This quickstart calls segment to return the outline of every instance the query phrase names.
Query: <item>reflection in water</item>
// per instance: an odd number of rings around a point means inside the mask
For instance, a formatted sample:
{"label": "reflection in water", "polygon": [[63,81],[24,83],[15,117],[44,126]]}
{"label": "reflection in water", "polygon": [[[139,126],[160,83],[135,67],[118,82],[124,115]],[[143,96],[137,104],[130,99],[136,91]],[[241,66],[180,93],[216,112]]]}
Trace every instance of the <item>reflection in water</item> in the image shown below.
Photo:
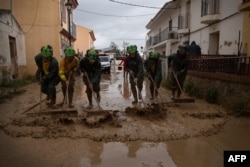
{"label": "reflection in water", "polygon": [[101,156],[102,160],[99,166],[97,167],[109,167],[113,166],[118,167],[126,167],[130,166],[141,167],[176,167],[171,158],[168,154],[166,150],[166,144],[160,143],[155,143],[141,142],[137,141],[137,142],[124,143],[116,142],[112,142],[104,144],[103,151]]}
{"label": "reflection in water", "polygon": [[239,119],[231,119],[227,124],[223,133],[218,134],[213,136],[207,137],[194,138],[186,140],[174,141],[168,142],[168,151],[171,156],[178,167],[201,167],[199,166],[206,167],[219,167],[223,166],[224,159],[223,154],[225,150],[250,150],[250,143],[249,145],[250,137],[250,128],[245,128],[250,126],[249,118],[243,119],[244,118]]}
{"label": "reflection in water", "polygon": [[123,85],[123,89],[122,94],[125,99],[129,99],[129,98],[131,94],[130,93],[128,80],[124,78]]}
{"label": "reflection in water", "polygon": [[128,148],[128,151],[127,156],[131,158],[136,158],[136,154],[139,149],[141,146],[141,142],[136,142],[130,143],[132,142],[127,142],[126,144]]}

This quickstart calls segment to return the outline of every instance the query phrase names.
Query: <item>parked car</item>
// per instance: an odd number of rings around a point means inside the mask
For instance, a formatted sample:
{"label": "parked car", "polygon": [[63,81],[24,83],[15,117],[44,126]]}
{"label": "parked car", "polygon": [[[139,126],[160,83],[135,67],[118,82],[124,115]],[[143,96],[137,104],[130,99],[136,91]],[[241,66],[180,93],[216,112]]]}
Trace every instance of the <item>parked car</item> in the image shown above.
{"label": "parked car", "polygon": [[110,69],[111,63],[110,56],[109,56],[105,54],[99,54],[100,64],[101,62],[101,68],[103,73],[107,73],[110,74]]}

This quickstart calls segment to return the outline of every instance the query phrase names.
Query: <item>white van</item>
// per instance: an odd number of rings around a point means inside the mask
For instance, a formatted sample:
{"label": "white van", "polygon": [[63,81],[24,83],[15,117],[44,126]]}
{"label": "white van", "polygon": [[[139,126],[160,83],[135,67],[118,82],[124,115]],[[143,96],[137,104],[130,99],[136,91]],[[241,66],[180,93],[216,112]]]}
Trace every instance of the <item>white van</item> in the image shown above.
{"label": "white van", "polygon": [[99,59],[101,64],[101,68],[103,73],[107,73],[110,74],[110,68],[111,64],[110,60],[110,56],[109,56],[105,54],[99,54]]}

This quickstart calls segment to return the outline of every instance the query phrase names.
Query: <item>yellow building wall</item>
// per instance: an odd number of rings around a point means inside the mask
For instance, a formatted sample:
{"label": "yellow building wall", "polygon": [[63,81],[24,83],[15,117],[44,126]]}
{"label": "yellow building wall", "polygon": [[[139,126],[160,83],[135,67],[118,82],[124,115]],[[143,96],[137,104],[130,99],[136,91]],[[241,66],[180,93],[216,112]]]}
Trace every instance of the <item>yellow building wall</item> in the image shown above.
{"label": "yellow building wall", "polygon": [[94,42],[90,35],[91,34],[89,33],[93,31],[89,29],[79,25],[77,25],[76,28],[77,39],[76,40],[74,43],[74,49],[75,49],[77,53],[83,53],[84,56],[86,52],[89,49],[93,48],[93,42]]}
{"label": "yellow building wall", "polygon": [[26,52],[27,62],[27,71],[28,75],[34,75],[37,68],[34,60],[34,56],[38,54],[42,46],[50,44],[53,48],[54,55],[59,62],[60,56],[60,45],[61,47],[60,36],[61,27],[60,18],[60,7],[59,0],[39,0],[41,1],[35,0],[12,0],[12,6],[11,4],[11,0],[0,0],[0,4],[1,8],[7,9],[11,9],[11,5],[12,7],[12,13],[21,27],[25,35]]}

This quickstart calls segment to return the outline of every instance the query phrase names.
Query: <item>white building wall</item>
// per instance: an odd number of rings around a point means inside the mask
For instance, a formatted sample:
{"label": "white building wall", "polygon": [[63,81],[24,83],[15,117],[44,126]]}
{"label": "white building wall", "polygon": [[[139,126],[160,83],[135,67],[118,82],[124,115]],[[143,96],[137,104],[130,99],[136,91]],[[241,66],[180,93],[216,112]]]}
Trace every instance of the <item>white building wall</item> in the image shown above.
{"label": "white building wall", "polygon": [[[189,42],[195,41],[201,48],[202,54],[215,54],[232,55],[236,55],[238,51],[238,45],[239,33],[242,29],[243,16],[242,12],[238,12],[238,5],[243,2],[240,0],[220,0],[219,9],[220,17],[220,21],[209,25],[201,23],[201,10],[202,0],[190,0],[190,35],[186,35],[182,37],[179,37],[179,43],[173,45],[168,45],[166,40],[166,55],[167,55],[176,51],[178,45],[182,44],[189,40]],[[150,26],[150,30],[148,35],[152,37],[159,33],[159,29],[163,30],[168,27],[169,20],[172,19],[172,26],[174,30],[178,25],[178,14],[187,14],[186,7],[187,0],[177,0],[172,2],[175,4],[180,5],[180,8],[167,10],[162,9],[161,14],[155,18],[154,23]],[[214,44],[211,39],[215,37],[210,34],[218,34],[218,48],[214,48],[211,44]]]}
{"label": "white building wall", "polygon": [[0,46],[1,46],[0,53],[5,59],[6,60],[5,63],[1,63],[1,59],[0,62],[0,66],[3,65],[10,65],[11,63],[10,53],[9,44],[9,36],[15,38],[16,40],[16,44],[17,58],[17,64],[20,65],[26,65],[25,42],[24,34],[23,33],[19,28],[17,24],[14,19],[11,19],[11,15],[5,14],[7,15],[2,15],[1,22],[0,21],[1,29],[0,34],[2,41],[1,39]]}
{"label": "white building wall", "polygon": [[220,14],[220,22],[210,25],[205,24],[201,24],[201,0],[191,0],[190,13],[190,33],[191,31],[190,38],[190,42],[195,41],[201,48],[202,54],[209,54],[212,48],[209,48],[209,34],[219,32],[219,47],[218,54],[222,54],[233,55],[237,54],[238,50],[238,41],[239,31],[242,31],[243,14],[238,11],[237,6],[242,3],[240,0],[220,0],[219,10]]}
{"label": "white building wall", "polygon": [[[8,72],[11,68],[11,58],[9,42],[9,37],[11,37],[15,38],[16,42],[16,52],[17,58],[16,62],[18,66],[26,66],[26,59],[25,42],[25,38],[23,33],[16,22],[16,21],[11,15],[6,13],[7,14],[1,14],[0,19],[0,40],[1,38],[0,45],[0,67],[2,68],[6,68],[6,69]],[[0,79],[1,77],[4,71],[0,71]]]}

